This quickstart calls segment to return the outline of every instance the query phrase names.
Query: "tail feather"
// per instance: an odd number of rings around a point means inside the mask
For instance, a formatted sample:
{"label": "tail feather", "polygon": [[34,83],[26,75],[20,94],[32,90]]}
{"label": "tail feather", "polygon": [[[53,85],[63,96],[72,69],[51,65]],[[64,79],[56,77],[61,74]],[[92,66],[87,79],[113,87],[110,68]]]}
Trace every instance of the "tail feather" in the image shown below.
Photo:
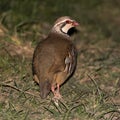
{"label": "tail feather", "polygon": [[46,81],[43,81],[39,83],[40,89],[40,95],[42,99],[46,98],[49,93],[51,88],[51,84],[50,84],[49,80],[44,80]]}

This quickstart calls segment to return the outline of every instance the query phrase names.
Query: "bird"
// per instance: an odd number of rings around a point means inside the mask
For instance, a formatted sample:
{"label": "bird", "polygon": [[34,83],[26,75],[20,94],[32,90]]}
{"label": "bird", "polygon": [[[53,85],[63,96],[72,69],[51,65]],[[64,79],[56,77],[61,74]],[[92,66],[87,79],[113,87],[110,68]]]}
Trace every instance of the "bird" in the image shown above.
{"label": "bird", "polygon": [[58,18],[53,25],[53,26],[45,39],[41,40],[36,47],[33,54],[32,65],[33,76],[33,80],[39,85],[40,89],[40,95],[42,99],[45,99],[49,94],[51,92],[53,93],[54,99],[58,99],[58,100],[62,98],[62,96],[60,93],[60,88],[63,84],[74,72],[76,68],[77,62],[77,50],[75,46],[72,41],[72,37],[71,36],[77,31],[76,27],[80,24],[68,16],[63,16],[59,18]]}

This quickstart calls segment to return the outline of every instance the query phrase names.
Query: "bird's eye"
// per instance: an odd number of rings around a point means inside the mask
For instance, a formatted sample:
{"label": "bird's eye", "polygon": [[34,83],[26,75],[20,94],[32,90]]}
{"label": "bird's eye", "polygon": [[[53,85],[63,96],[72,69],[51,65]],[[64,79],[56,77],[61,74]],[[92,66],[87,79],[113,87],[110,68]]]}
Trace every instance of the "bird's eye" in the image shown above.
{"label": "bird's eye", "polygon": [[66,20],[66,23],[69,24],[72,22],[70,20]]}

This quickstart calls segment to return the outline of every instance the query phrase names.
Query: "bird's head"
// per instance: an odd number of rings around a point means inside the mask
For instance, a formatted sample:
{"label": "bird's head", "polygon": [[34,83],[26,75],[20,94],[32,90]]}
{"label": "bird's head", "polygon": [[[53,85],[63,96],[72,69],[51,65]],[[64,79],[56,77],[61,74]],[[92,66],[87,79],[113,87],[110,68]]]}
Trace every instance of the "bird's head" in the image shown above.
{"label": "bird's head", "polygon": [[57,34],[60,34],[70,36],[74,34],[76,32],[77,32],[76,26],[80,25],[78,24],[79,23],[69,17],[67,16],[62,17],[58,18],[54,24],[53,29],[52,27],[52,32],[57,32]]}

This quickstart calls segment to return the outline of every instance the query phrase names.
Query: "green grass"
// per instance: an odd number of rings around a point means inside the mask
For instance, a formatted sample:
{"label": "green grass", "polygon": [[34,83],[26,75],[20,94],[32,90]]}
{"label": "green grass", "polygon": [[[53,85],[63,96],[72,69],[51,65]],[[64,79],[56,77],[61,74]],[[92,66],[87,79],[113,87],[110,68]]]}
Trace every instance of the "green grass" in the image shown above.
{"label": "green grass", "polygon": [[[80,0],[69,0],[64,1],[62,0],[52,1],[26,0],[22,1],[16,0],[17,1],[11,0],[3,0],[0,4],[0,120],[58,120],[120,120],[120,40],[119,36],[120,30],[119,26],[120,12],[120,2],[117,0],[112,1],[102,0],[101,1],[95,0],[90,1]],[[59,101],[59,107],[52,101],[52,93],[44,100],[41,99],[39,95],[39,87],[33,82],[31,66],[33,50],[38,42],[44,38],[48,33],[52,25],[56,18],[64,15],[68,15],[80,22],[80,31],[76,37],[75,43],[77,47],[78,51],[78,62],[76,71],[73,77],[68,81],[61,87],[61,93],[63,96],[64,101]]]}

